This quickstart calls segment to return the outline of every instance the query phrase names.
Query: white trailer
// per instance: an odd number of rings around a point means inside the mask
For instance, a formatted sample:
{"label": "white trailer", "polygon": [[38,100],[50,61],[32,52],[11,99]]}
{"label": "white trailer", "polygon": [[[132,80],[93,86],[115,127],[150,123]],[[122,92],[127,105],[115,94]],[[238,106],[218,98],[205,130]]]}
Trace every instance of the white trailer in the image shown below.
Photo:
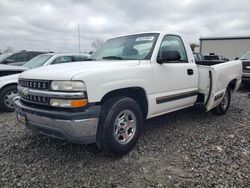
{"label": "white trailer", "polygon": [[240,57],[241,55],[247,51],[250,51],[250,36],[245,36],[243,37],[201,37],[200,40],[200,52],[205,55],[205,54],[214,53],[220,55],[222,55],[231,60],[235,59],[236,57]]}

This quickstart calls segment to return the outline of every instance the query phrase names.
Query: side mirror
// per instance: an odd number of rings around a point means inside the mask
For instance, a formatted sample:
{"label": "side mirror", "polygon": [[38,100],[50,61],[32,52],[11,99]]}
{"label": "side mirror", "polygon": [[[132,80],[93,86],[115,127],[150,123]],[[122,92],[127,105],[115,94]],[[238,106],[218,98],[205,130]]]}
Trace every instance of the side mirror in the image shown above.
{"label": "side mirror", "polygon": [[236,57],[235,60],[239,60],[239,57]]}
{"label": "side mirror", "polygon": [[168,61],[177,61],[181,59],[181,56],[179,52],[175,50],[166,50],[168,51],[163,51],[161,52],[159,58],[158,56],[157,62],[161,64]]}

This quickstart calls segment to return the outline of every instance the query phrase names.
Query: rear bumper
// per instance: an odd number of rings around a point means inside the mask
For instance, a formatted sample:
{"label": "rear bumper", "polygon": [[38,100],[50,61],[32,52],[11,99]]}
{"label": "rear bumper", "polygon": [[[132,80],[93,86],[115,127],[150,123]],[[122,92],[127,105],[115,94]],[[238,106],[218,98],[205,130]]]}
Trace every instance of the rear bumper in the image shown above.
{"label": "rear bumper", "polygon": [[242,75],[242,81],[245,81],[250,82],[250,71],[249,73],[247,72],[243,72]]}
{"label": "rear bumper", "polygon": [[19,98],[15,98],[14,101],[15,109],[18,115],[26,118],[25,126],[30,129],[34,130],[44,135],[73,142],[88,144],[89,143],[94,143],[96,140],[96,135],[99,117],[100,111],[100,106],[92,106],[81,112],[67,112],[55,111],[43,110],[31,107],[26,105],[21,102]]}

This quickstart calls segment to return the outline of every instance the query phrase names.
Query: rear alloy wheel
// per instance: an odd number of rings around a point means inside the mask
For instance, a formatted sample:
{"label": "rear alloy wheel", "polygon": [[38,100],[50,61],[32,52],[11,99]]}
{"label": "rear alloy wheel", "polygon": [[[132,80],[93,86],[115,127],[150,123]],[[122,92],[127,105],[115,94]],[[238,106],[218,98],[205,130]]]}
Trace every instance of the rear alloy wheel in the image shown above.
{"label": "rear alloy wheel", "polygon": [[107,153],[114,155],[122,155],[128,153],[135,145],[139,137],[140,132],[142,125],[143,116],[140,107],[137,102],[133,99],[128,97],[113,97],[105,102],[102,106],[101,114],[99,120],[97,135],[97,143],[98,147]]}
{"label": "rear alloy wheel", "polygon": [[218,106],[213,109],[212,108],[212,113],[216,115],[222,115],[226,114],[226,113],[228,110],[230,106],[231,97],[231,93],[229,89],[226,89],[226,91],[221,102]]}
{"label": "rear alloy wheel", "polygon": [[14,85],[10,85],[12,86],[8,86],[3,89],[2,90],[0,93],[0,109],[4,111],[11,112],[15,111],[14,110],[13,98],[17,96],[18,94],[17,87]]}

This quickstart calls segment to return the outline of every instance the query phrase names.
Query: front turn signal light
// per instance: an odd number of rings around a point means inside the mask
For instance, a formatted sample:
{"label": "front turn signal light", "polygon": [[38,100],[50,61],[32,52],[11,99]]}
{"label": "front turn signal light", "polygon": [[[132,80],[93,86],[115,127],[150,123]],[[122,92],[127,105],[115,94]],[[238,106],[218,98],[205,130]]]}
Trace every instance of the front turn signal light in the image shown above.
{"label": "front turn signal light", "polygon": [[79,100],[71,100],[71,106],[74,108],[83,107],[87,105],[88,103],[87,99],[83,99]]}

